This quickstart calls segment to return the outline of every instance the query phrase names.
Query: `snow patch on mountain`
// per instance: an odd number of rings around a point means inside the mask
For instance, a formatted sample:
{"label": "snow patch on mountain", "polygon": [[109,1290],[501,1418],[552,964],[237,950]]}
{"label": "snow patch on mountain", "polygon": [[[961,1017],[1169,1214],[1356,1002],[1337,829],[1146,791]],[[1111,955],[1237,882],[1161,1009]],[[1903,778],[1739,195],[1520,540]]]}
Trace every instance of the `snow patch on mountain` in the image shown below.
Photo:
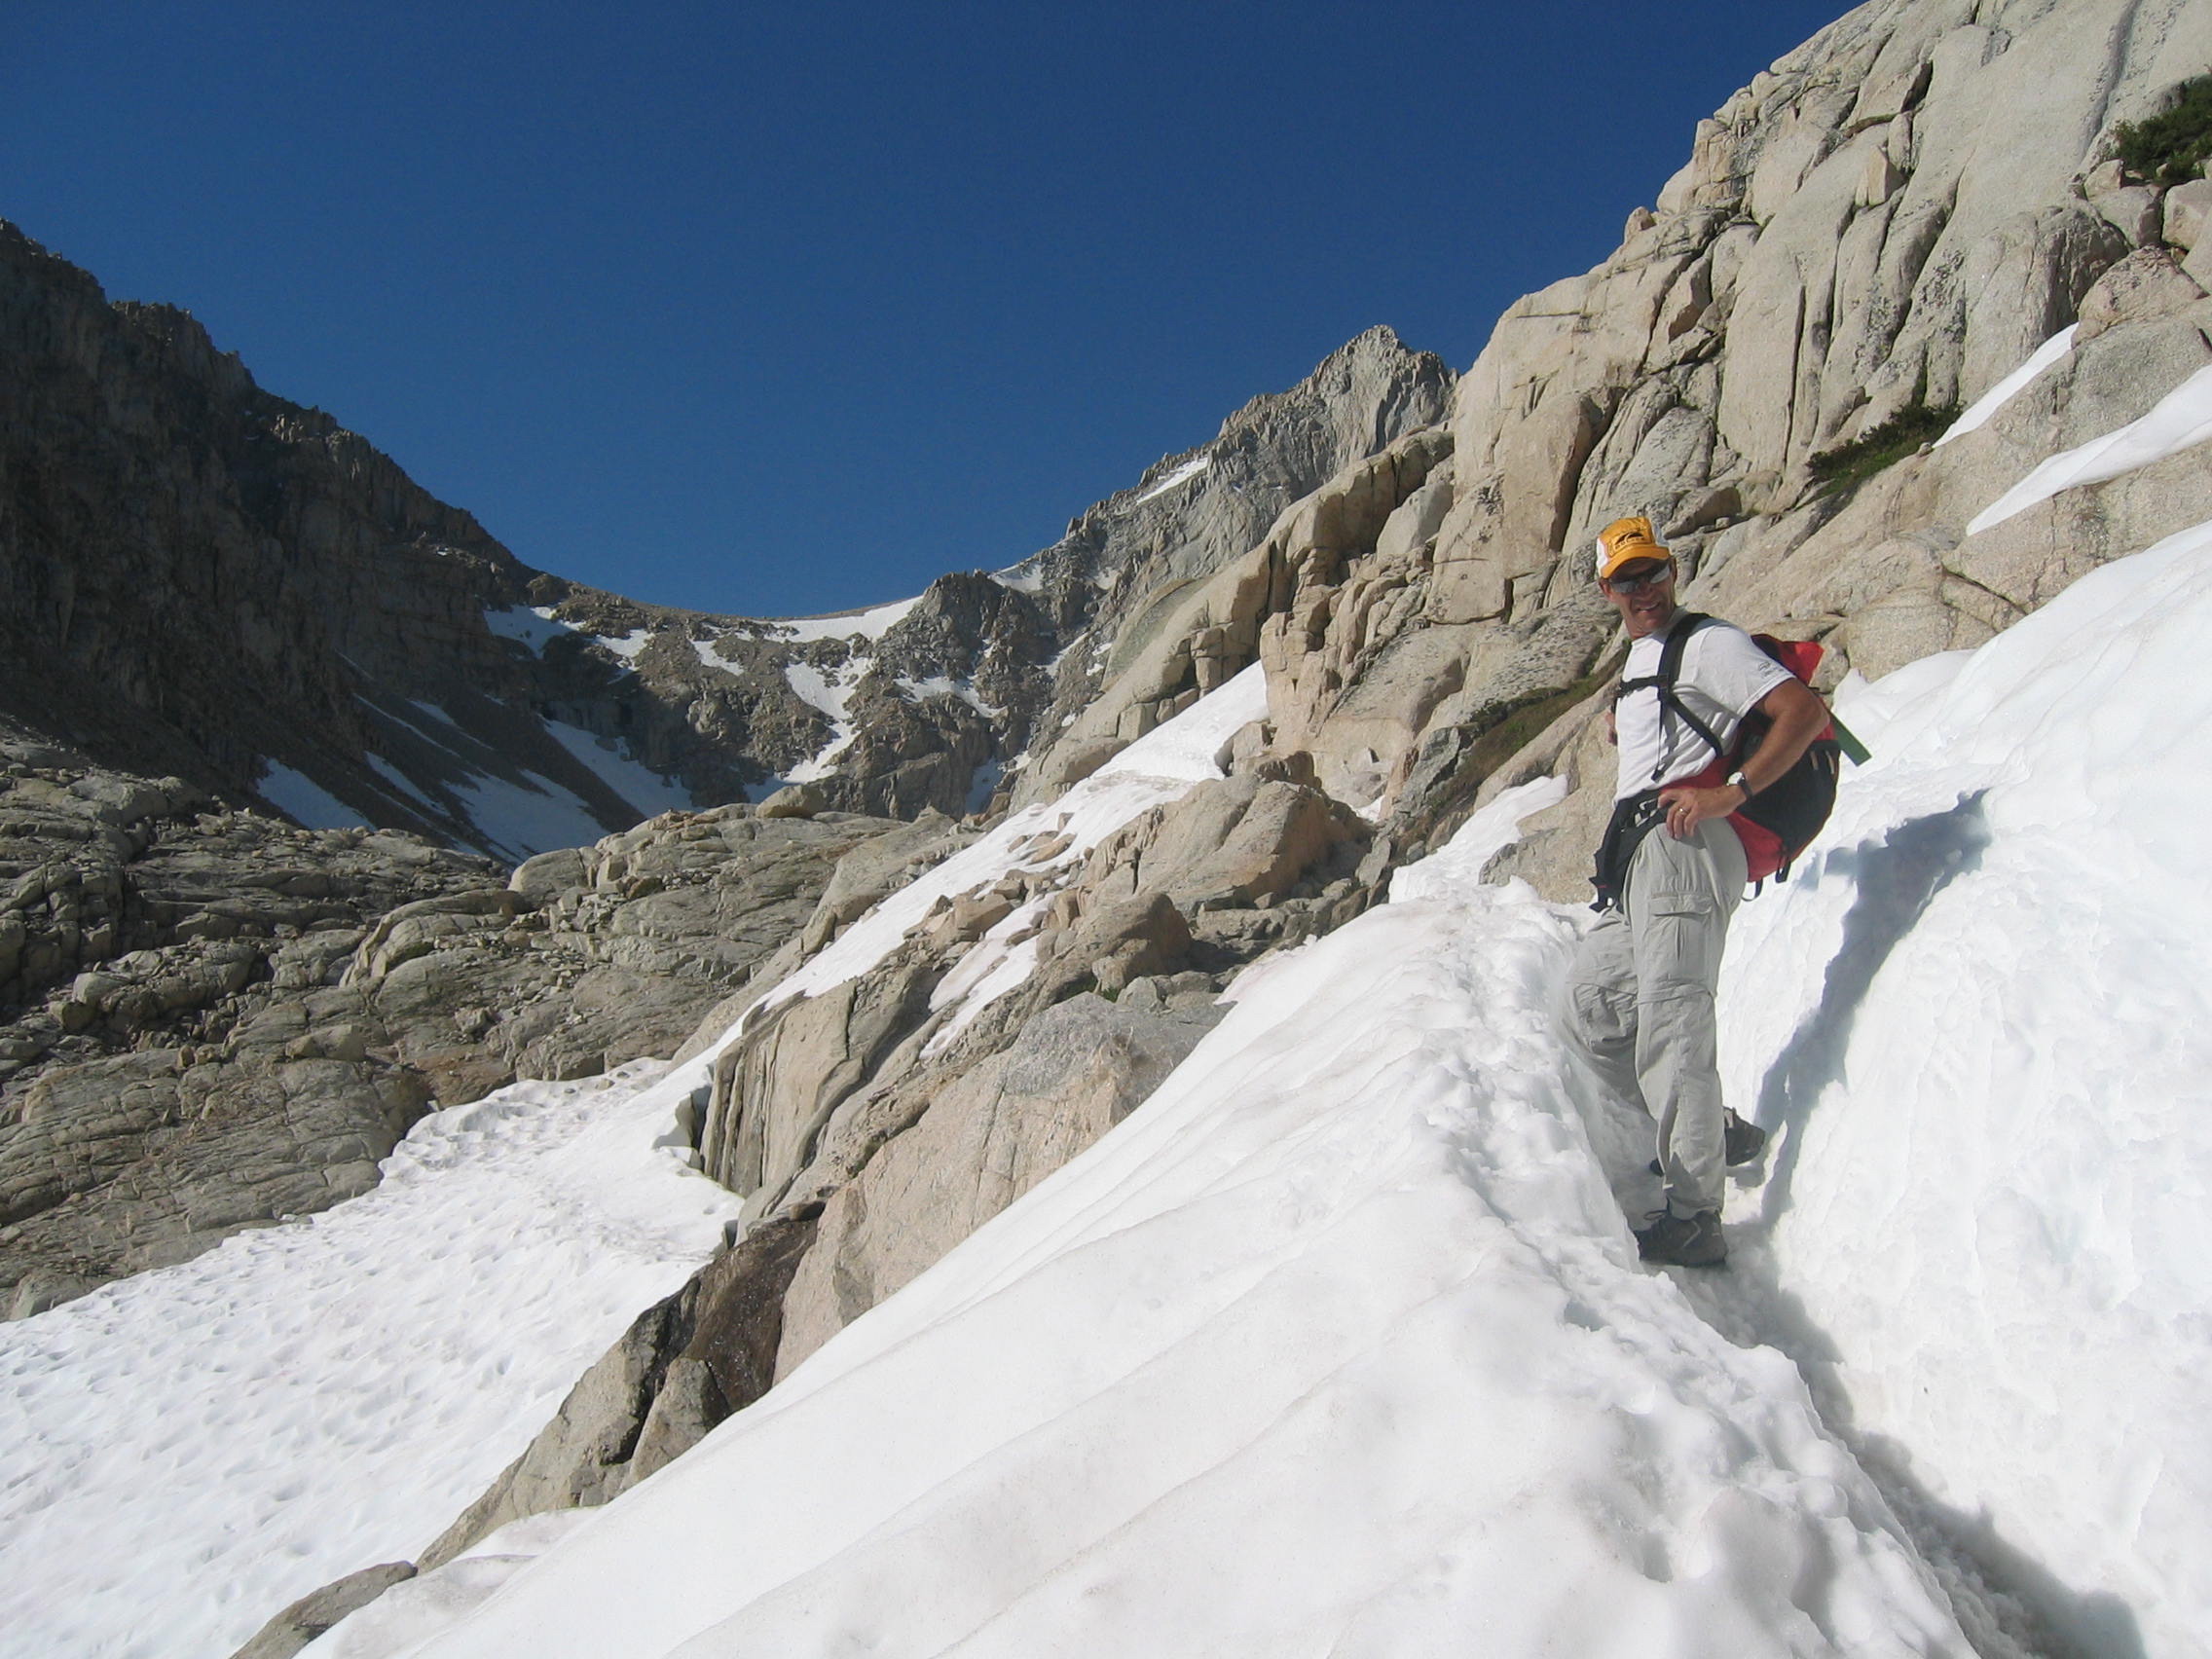
{"label": "snow patch on mountain", "polygon": [[[467,774],[445,785],[477,843],[503,860],[518,863],[537,853],[589,844],[608,832],[608,827],[577,793],[534,770],[522,769],[513,780],[473,767]],[[678,781],[666,779],[623,754],[613,742],[565,722],[542,718],[545,731],[644,819],[670,810],[687,810],[694,804],[689,791]]]}
{"label": "snow patch on mountain", "polygon": [[2107,481],[2212,440],[2212,365],[2192,374],[2143,417],[2106,435],[2045,460],[1970,522],[1968,535],[1978,534],[2068,489]]}
{"label": "snow patch on mountain", "polygon": [[347,828],[374,828],[370,821],[299,771],[276,762],[268,761],[266,774],[256,786],[261,795],[303,827],[312,830]]}
{"label": "snow patch on mountain", "polygon": [[406,799],[436,817],[442,817],[447,810],[431,799],[416,785],[382,756],[369,752],[362,756],[366,763],[380,778]]}
{"label": "snow patch on mountain", "polygon": [[[1093,846],[1146,809],[1179,798],[1195,784],[1224,775],[1216,756],[1237,729],[1267,713],[1267,690],[1262,666],[1255,663],[1175,718],[1140,739],[1054,802],[1034,804],[1002,820],[989,833],[878,904],[779,985],[763,1004],[820,994],[875,967],[944,898],[956,898],[996,884],[1016,870],[1042,871],[1077,862]],[[991,944],[988,935],[971,957]]]}
{"label": "snow patch on mountain", "polygon": [[591,1083],[523,1084],[424,1120],[387,1161],[380,1187],[317,1216],[239,1235],[196,1261],[119,1281],[33,1319],[0,1325],[0,1645],[12,1659],[223,1659],[285,1603],[364,1564],[411,1557],[521,1451],[580,1373],[647,1304],[675,1290],[714,1246],[739,1202],[662,1145],[700,1076],[641,1062]]}
{"label": "snow patch on mountain", "polygon": [[[532,767],[504,762],[487,740],[472,734],[444,708],[419,700],[373,704],[362,704],[381,719],[389,719],[452,756],[458,768],[411,779],[387,757],[368,752],[363,759],[382,781],[439,825],[454,825],[462,843],[508,862],[518,862],[536,853],[592,843],[614,828],[573,791]],[[569,722],[538,717],[547,735],[624,802],[638,821],[670,810],[690,810],[697,802],[687,786],[652,770],[630,755],[620,740],[603,737]],[[301,778],[306,791],[289,781],[299,775],[277,767],[277,789],[292,792],[299,808],[271,796],[312,829],[360,825],[366,820]]]}
{"label": "snow patch on mountain", "polygon": [[559,619],[553,607],[491,608],[483,612],[487,628],[496,635],[516,641],[539,655],[556,639],[572,638],[596,645],[626,662],[633,662],[655,636],[651,629],[639,629],[613,636],[591,634]]}
{"label": "snow patch on mountain", "polygon": [[1212,465],[1212,456],[1201,454],[1180,464],[1133,498],[1131,506],[1148,502],[1176,489],[1207,470]]}
{"label": "snow patch on mountain", "polygon": [[787,782],[812,782],[830,772],[837,757],[853,741],[858,732],[849,711],[850,696],[873,664],[873,658],[854,656],[829,674],[810,663],[800,662],[786,665],[783,676],[798,699],[828,716],[833,727],[830,741],[814,756],[793,767],[784,775]]}
{"label": "snow patch on mountain", "polygon": [[542,722],[550,735],[590,771],[594,773],[645,819],[672,810],[692,810],[696,804],[690,790],[676,780],[665,778],[624,753],[619,740],[604,737],[562,721],[546,719]]}
{"label": "snow patch on mountain", "polygon": [[557,618],[552,607],[535,608],[508,608],[485,610],[484,615],[485,625],[495,635],[519,642],[535,653],[542,654],[544,647],[554,640],[577,635],[578,631]]}
{"label": "snow patch on mountain", "polygon": [[621,636],[586,635],[584,639],[628,662],[633,662],[654,637],[652,630],[634,630]]}
{"label": "snow patch on mountain", "polygon": [[831,639],[862,638],[871,640],[879,638],[913,609],[921,601],[921,595],[866,609],[828,616],[764,621],[760,625],[784,641],[801,643]]}
{"label": "snow patch on mountain", "polygon": [[895,682],[910,700],[919,701],[935,698],[957,697],[978,713],[988,718],[998,718],[1005,710],[984,702],[970,681],[941,675],[918,680],[901,677]]}
{"label": "snow patch on mountain", "polygon": [[1936,439],[1934,447],[1939,448],[1986,424],[2007,402],[2070,352],[2079,325],[2069,325],[2047,340],[2020,365],[1976,400]]}
{"label": "snow patch on mountain", "polygon": [[716,645],[723,634],[717,632],[704,639],[693,638],[690,642],[691,647],[698,661],[704,666],[727,675],[734,675],[737,671],[733,664],[717,652]]}

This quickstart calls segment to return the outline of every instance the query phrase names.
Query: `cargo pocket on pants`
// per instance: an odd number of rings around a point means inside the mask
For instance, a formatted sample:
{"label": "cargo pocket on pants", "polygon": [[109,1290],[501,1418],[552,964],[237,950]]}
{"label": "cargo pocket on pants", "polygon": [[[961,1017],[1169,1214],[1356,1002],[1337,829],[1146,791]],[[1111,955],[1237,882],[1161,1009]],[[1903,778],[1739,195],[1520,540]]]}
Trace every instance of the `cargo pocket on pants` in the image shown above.
{"label": "cargo pocket on pants", "polygon": [[1580,1039],[1595,1050],[1619,1050],[1632,1042],[1636,1027],[1636,998],[1633,987],[1616,986],[1586,980],[1571,985],[1568,998]]}
{"label": "cargo pocket on pants", "polygon": [[1642,915],[1636,923],[1636,958],[1639,977],[1647,998],[1660,984],[1695,985],[1709,990],[1716,984],[1726,926],[1720,908],[1710,894],[1693,890],[1654,893],[1642,898]]}

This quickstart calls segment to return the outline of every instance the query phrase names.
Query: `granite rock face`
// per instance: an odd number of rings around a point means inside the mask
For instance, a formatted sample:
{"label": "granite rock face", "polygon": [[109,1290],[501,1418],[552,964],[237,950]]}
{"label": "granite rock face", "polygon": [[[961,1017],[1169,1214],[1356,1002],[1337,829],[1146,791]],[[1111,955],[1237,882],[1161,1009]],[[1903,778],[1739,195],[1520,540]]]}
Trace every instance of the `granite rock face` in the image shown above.
{"label": "granite rock face", "polygon": [[[1582,893],[1596,801],[1610,789],[1610,758],[1578,746],[1620,644],[1614,618],[1593,591],[1590,548],[1597,529],[1623,513],[1646,513],[1683,559],[1686,603],[1829,648],[1824,684],[1985,640],[2106,559],[2212,515],[2202,464],[2180,456],[1970,534],[1973,516],[2043,458],[2126,424],[2212,356],[2212,300],[2164,227],[2194,235],[2194,197],[2129,177],[2114,159],[2116,126],[2154,112],[2180,82],[2212,66],[2212,13],[2183,0],[1995,7],[1949,0],[1880,0],[1851,13],[1761,75],[1699,129],[1691,159],[1605,261],[1511,306],[1455,390],[1451,416],[1347,465],[1208,580],[1165,588],[1114,645],[1099,692],[1023,770],[1022,798],[1044,798],[1256,656],[1269,673],[1270,714],[1241,748],[1242,760],[1305,758],[1321,788],[1374,819],[1383,865],[1416,856],[1457,825],[1482,794],[1566,759],[1578,791],[1503,866],[1562,899]],[[1968,404],[2071,324],[2075,349],[1974,432],[1840,487],[1824,484],[1816,461],[1901,415]]]}
{"label": "granite rock face", "polygon": [[[685,1051],[721,1044],[697,1139],[704,1169],[747,1198],[747,1230],[681,1296],[646,1313],[583,1381],[524,1456],[424,1556],[425,1565],[452,1558],[505,1522],[547,1509],[607,1500],[691,1443],[1137,1108],[1223,1014],[1218,992],[1241,967],[1326,932],[1360,912],[1382,878],[1367,822],[1314,786],[1311,762],[1256,756],[1250,766],[1134,819],[1084,857],[1019,871],[940,904],[872,970],[818,995],[768,1005],[760,994],[889,893],[959,847],[968,833],[943,820],[894,830],[848,853],[805,924],[753,983],[707,1018]],[[959,998],[931,1006],[983,934],[1012,916],[1027,905],[1037,960],[1028,980],[955,1025]],[[745,1317],[696,1317],[694,1309],[741,1306]]]}
{"label": "granite rock face", "polygon": [[417,1575],[413,1563],[388,1563],[367,1567],[316,1590],[281,1610],[244,1646],[238,1650],[233,1659],[290,1659],[339,1622],[393,1586]]}
{"label": "granite rock face", "polygon": [[1048,1008],[981,1055],[910,1077],[894,1101],[880,1093],[868,1127],[845,1135],[846,1166],[825,1199],[820,1189],[762,1217],[676,1295],[646,1310],[578,1382],[527,1451],[420,1557],[423,1570],[451,1560],[507,1523],[536,1513],[608,1501],[687,1450],[725,1418],[759,1397],[820,1344],[900,1286],[1138,1106],[1219,1016],[1211,984],[1195,975],[1163,991],[1152,980],[1115,1004],[1088,992]]}
{"label": "granite rock face", "polygon": [[[1974,517],[2043,459],[2124,426],[2212,357],[2212,301],[2160,239],[2165,189],[2127,177],[2114,159],[2114,128],[2155,112],[2180,82],[2212,66],[2212,12],[2182,2],[1994,8],[1892,0],[1857,9],[1758,78],[1701,129],[1693,161],[1663,191],[1655,220],[1564,297],[1586,310],[1591,293],[1677,270],[1640,348],[1589,349],[1609,332],[1598,319],[1565,331],[1532,300],[1510,312],[1461,388],[1455,420],[1459,460],[1499,455],[1513,399],[1570,381],[1594,410],[1588,456],[1559,487],[1566,519],[1556,542],[1511,546],[1448,524],[1444,536],[1458,563],[1511,571],[1530,603],[1501,616],[1544,628],[1589,582],[1588,536],[1617,513],[1648,511],[1684,558],[1686,605],[1827,646],[1824,686],[1853,668],[1876,677],[1930,652],[1978,645],[2103,562],[2212,516],[2202,461],[2186,455],[2058,497],[1998,526],[1972,531]],[[1442,797],[1396,804],[1407,831],[1448,828],[1469,798],[1564,760],[1576,792],[1500,863],[1559,898],[1579,896],[1611,769],[1610,752],[1578,736],[1593,716],[1562,670],[1549,675],[1569,730],[1516,732],[1536,742],[1523,758],[1492,754]],[[1976,429],[1841,490],[1819,485],[1811,461],[1909,407],[1961,406],[1982,395],[2059,329],[2076,324],[2075,348]]]}
{"label": "granite rock face", "polygon": [[1112,1002],[1091,991],[1053,1005],[1024,1025],[1013,1045],[976,1064],[945,1085],[910,1130],[893,1138],[824,1203],[814,1239],[785,1295],[775,1375],[782,1377],[844,1325],[902,1287],[981,1225],[1141,1105],[1220,1016],[1208,988],[1163,999],[1157,994]]}
{"label": "granite rock face", "polygon": [[693,1445],[714,1425],[768,1390],[783,1324],[781,1298],[815,1231],[811,1218],[764,1224],[700,1271],[682,1290],[648,1309],[571,1390],[545,1430],[443,1534],[427,1546],[417,1566],[425,1570],[447,1562],[509,1522],[537,1513],[607,1502]]}

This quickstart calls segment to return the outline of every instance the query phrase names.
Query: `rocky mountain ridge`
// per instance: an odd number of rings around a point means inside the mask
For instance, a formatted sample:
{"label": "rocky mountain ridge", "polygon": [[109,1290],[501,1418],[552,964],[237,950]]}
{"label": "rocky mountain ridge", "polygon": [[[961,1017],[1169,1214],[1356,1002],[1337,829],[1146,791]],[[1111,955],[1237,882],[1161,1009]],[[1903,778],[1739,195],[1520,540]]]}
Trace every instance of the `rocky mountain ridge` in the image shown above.
{"label": "rocky mountain ridge", "polygon": [[179,779],[134,780],[21,736],[0,740],[0,978],[16,1001],[0,1031],[0,1298],[10,1316],[27,1316],[119,1275],[190,1258],[239,1230],[322,1209],[376,1184],[380,1161],[425,1111],[473,1100],[517,1077],[580,1078],[676,1046],[808,916],[845,853],[900,827],[854,815],[755,819],[747,806],[656,821],[591,848],[544,855],[514,871],[395,830],[300,830],[265,815],[223,808]]}
{"label": "rocky mountain ridge", "polygon": [[1211,570],[1248,544],[1259,526],[1356,456],[1442,414],[1451,374],[1379,329],[1347,345],[1292,390],[1253,400],[1202,450],[1169,460],[1074,523],[1064,540],[995,579],[981,571],[944,576],[914,601],[851,617],[781,623],[645,606],[535,570],[332,418],[268,393],[185,313],[106,300],[92,277],[0,225],[0,712],[122,768],[175,774],[229,800],[269,802],[314,828],[359,825],[407,830],[509,861],[622,829],[667,805],[710,806],[765,794],[787,778],[808,780],[830,805],[901,816],[982,807],[1046,713],[1080,694],[1087,673],[1065,647],[1168,574]]}

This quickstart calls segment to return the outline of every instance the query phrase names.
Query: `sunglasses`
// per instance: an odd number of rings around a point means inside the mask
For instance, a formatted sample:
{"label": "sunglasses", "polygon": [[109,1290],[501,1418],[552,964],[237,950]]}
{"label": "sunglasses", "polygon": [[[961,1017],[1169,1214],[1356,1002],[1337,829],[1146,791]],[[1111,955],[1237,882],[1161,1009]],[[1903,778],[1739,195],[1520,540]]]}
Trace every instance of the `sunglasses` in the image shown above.
{"label": "sunglasses", "polygon": [[1632,596],[1647,591],[1672,578],[1675,568],[1670,564],[1665,564],[1645,572],[1630,575],[1617,575],[1607,579],[1606,585],[1609,591]]}

